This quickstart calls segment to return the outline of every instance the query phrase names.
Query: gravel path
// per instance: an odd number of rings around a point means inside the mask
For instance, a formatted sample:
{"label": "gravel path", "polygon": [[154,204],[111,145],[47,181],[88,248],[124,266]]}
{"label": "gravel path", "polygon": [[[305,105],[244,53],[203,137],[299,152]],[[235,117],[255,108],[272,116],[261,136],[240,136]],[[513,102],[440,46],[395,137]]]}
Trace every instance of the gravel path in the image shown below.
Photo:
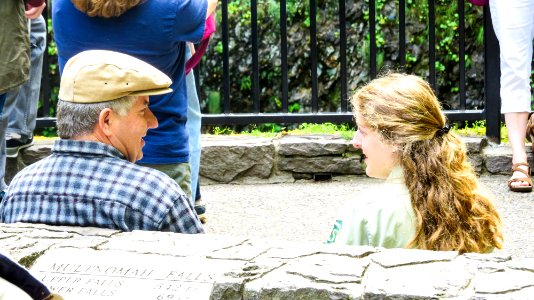
{"label": "gravel path", "polygon": [[[300,241],[323,242],[329,233],[334,219],[340,207],[354,195],[372,185],[380,184],[380,181],[364,177],[342,177],[342,179],[328,182],[304,182],[281,184],[236,185],[225,184],[202,186],[202,197],[207,203],[208,222],[205,227],[208,233],[257,238],[264,238],[291,241]],[[506,185],[507,176],[481,176],[482,185],[495,195],[495,204],[500,212],[504,227],[505,243],[502,251],[515,257],[534,257],[534,193],[510,193]]]}

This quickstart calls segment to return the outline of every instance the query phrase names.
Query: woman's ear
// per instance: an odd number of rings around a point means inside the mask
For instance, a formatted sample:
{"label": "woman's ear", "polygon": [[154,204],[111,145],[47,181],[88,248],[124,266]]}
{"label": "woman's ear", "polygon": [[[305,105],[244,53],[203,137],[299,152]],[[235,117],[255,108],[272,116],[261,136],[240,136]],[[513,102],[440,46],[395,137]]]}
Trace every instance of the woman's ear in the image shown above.
{"label": "woman's ear", "polygon": [[115,115],[112,109],[110,108],[105,108],[100,112],[97,125],[97,130],[102,132],[105,135],[109,137],[112,133],[111,126],[114,120]]}

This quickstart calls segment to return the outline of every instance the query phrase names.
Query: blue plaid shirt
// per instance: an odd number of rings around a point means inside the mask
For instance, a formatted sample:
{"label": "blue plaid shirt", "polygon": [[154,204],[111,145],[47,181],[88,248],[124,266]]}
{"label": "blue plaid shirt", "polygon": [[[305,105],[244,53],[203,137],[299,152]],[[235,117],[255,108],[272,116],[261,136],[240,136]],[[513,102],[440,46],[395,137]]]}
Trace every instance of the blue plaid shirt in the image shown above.
{"label": "blue plaid shirt", "polygon": [[125,231],[140,230],[167,231],[185,233],[204,233],[203,228],[191,204],[177,183],[165,174],[159,171],[134,164],[124,159],[123,155],[112,146],[97,142],[68,140],[56,140],[52,151],[52,155],[23,169],[12,181],[0,206],[0,222],[11,223],[17,222],[42,223],[54,225],[89,226],[117,229]]}

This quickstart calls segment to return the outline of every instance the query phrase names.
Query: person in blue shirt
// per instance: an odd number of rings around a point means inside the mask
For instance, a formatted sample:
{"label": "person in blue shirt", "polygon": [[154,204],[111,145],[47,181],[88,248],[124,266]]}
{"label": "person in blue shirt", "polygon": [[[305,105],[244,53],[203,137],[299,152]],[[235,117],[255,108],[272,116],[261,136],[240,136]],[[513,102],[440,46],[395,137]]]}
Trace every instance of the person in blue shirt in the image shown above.
{"label": "person in blue shirt", "polygon": [[116,51],[128,54],[147,62],[160,70],[172,79],[172,93],[150,97],[150,108],[158,120],[159,127],[149,130],[145,139],[144,156],[138,163],[142,165],[152,167],[164,172],[180,184],[187,196],[191,197],[191,181],[190,177],[188,135],[186,127],[187,115],[187,93],[185,77],[186,42],[198,42],[202,39],[206,19],[216,8],[217,0],[154,0],[146,1],[134,0],[54,0],[52,8],[53,26],[58,52],[58,60],[61,71],[69,58],[84,50],[97,49]]}
{"label": "person in blue shirt", "polygon": [[139,230],[166,231],[184,233],[204,233],[203,228],[189,200],[175,181],[160,171],[135,164],[143,155],[144,139],[149,128],[156,128],[159,124],[149,108],[149,96],[170,93],[171,79],[153,66],[131,56],[116,52],[103,50],[91,50],[78,53],[67,62],[61,78],[57,117],[58,133],[61,139],[55,141],[52,151],[52,155],[24,169],[14,177],[0,206],[0,222],[9,223],[20,222],[70,226],[86,226],[108,228],[126,231]]}

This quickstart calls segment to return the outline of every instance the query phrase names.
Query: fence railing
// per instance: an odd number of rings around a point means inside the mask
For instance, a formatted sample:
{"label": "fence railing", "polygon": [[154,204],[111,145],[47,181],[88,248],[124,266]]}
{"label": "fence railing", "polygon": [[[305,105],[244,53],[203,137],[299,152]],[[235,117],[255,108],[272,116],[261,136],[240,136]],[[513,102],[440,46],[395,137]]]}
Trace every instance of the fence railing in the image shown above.
{"label": "fence railing", "polygon": [[[339,0],[339,26],[338,30],[339,42],[340,106],[336,112],[319,112],[317,60],[317,0],[309,0],[309,63],[311,75],[311,113],[294,113],[289,110],[287,8],[287,0],[279,0],[281,71],[281,107],[280,111],[267,113],[260,111],[260,78],[257,0],[250,0],[250,17],[252,68],[251,81],[252,111],[244,113],[234,113],[231,108],[230,74],[228,0],[221,0],[219,6],[222,21],[220,25],[222,44],[222,114],[202,114],[202,125],[258,124],[265,123],[322,123],[326,122],[339,123],[352,122],[353,118],[348,103],[347,60],[347,37],[346,0]],[[494,33],[488,6],[483,7],[484,29],[484,109],[467,109],[466,102],[465,39],[465,0],[456,0],[458,9],[459,58],[458,65],[459,69],[458,110],[446,110],[445,113],[450,121],[468,121],[485,120],[487,129],[486,133],[489,138],[497,143],[500,139],[501,116],[500,112],[499,79],[500,75],[498,42]],[[436,47],[435,0],[428,0],[428,80],[436,90]],[[368,6],[369,24],[369,69],[370,78],[375,78],[377,74],[376,0],[369,0]],[[398,63],[403,70],[406,64],[406,0],[398,0],[399,37],[398,50]],[[43,111],[48,113],[50,106],[50,82],[48,77],[49,57],[45,56],[42,87]],[[55,127],[55,117],[44,114],[39,116],[36,127]],[[197,84],[198,78],[203,75],[196,70]]]}

